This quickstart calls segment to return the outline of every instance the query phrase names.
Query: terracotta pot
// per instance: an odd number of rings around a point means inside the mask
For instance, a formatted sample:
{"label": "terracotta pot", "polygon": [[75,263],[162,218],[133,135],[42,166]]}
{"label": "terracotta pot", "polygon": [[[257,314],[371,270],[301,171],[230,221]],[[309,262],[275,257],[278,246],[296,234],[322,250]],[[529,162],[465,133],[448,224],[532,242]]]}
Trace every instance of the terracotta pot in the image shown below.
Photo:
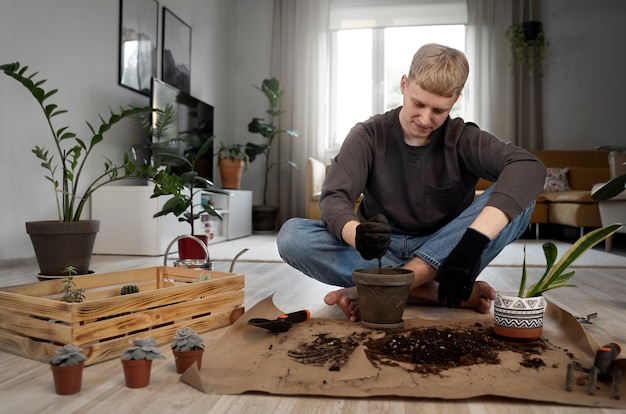
{"label": "terracotta pot", "polygon": [[[178,240],[178,251],[180,260],[195,259],[206,259],[206,253],[204,249],[196,240],[189,238],[182,238]],[[206,235],[194,235],[194,237],[199,238],[206,246],[208,239]]]}
{"label": "terracotta pot", "polygon": [[150,382],[152,360],[143,359],[141,360],[121,360],[123,367],[126,385],[128,388],[140,388],[148,386]]}
{"label": "terracotta pot", "polygon": [[69,395],[77,393],[81,390],[82,380],[82,375],[84,366],[84,362],[75,365],[63,366],[50,364],[53,376],[56,393],[60,395]]}
{"label": "terracotta pot", "polygon": [[239,189],[245,165],[244,160],[238,159],[232,160],[228,158],[220,158],[218,163],[222,185],[222,188],[227,189]]}
{"label": "terracotta pot", "polygon": [[280,209],[280,206],[262,205],[255,205],[253,208],[252,213],[253,231],[259,233],[271,233],[276,232],[278,223],[278,217]]}
{"label": "terracotta pot", "polygon": [[56,276],[68,276],[63,270],[68,266],[74,266],[78,275],[89,273],[89,268],[96,236],[99,229],[100,222],[96,220],[82,220],[73,222],[47,221],[26,222],[26,230],[30,237],[40,269],[41,275]]}
{"label": "terracotta pot", "polygon": [[386,268],[367,268],[354,270],[352,274],[352,278],[357,288],[361,313],[362,324],[370,328],[395,329],[402,328],[403,323],[402,317],[409,293],[411,284],[414,279],[414,272],[408,269]]}
{"label": "terracotta pot", "polygon": [[532,341],[540,338],[542,334],[544,311],[545,313],[545,300],[542,296],[527,298],[521,298],[517,296],[517,291],[502,291],[496,293],[496,298],[494,302],[494,333],[499,336],[507,339],[519,341]]}
{"label": "terracotta pot", "polygon": [[196,363],[199,370],[201,367],[204,348],[196,350],[188,351],[180,351],[172,350],[174,356],[177,373],[184,373],[192,364]]}

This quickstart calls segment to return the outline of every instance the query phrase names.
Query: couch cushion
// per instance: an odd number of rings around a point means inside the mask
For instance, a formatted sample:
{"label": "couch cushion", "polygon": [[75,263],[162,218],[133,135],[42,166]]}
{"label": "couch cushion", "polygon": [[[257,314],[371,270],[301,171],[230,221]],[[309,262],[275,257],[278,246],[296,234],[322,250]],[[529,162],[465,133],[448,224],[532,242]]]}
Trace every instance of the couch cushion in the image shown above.
{"label": "couch cushion", "polygon": [[546,192],[563,191],[570,190],[569,180],[568,177],[569,167],[560,168],[550,167],[552,168],[547,168],[547,172],[546,176],[543,190]]}
{"label": "couch cushion", "polygon": [[541,194],[548,202],[555,203],[593,203],[591,196],[591,192],[583,190],[572,190],[568,191],[545,192]]}

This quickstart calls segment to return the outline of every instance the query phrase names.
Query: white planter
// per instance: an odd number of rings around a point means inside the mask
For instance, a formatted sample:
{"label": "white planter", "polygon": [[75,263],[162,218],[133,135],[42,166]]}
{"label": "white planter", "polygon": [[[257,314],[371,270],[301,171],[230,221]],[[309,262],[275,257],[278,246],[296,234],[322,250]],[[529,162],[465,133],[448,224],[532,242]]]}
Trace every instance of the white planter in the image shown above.
{"label": "white planter", "polygon": [[545,309],[545,300],[542,296],[527,298],[521,298],[517,296],[517,291],[501,291],[496,293],[496,298],[494,302],[494,333],[499,336],[509,339],[524,341],[531,341],[540,338],[542,334],[543,324],[543,320]]}

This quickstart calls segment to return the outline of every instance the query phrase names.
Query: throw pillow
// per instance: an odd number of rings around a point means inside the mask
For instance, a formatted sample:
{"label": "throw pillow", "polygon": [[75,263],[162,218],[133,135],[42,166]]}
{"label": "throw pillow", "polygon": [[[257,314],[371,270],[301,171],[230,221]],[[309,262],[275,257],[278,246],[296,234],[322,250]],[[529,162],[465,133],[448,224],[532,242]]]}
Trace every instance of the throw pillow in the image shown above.
{"label": "throw pillow", "polygon": [[544,191],[547,192],[564,191],[571,190],[569,183],[568,177],[569,167],[564,168],[547,168],[547,173],[544,186]]}

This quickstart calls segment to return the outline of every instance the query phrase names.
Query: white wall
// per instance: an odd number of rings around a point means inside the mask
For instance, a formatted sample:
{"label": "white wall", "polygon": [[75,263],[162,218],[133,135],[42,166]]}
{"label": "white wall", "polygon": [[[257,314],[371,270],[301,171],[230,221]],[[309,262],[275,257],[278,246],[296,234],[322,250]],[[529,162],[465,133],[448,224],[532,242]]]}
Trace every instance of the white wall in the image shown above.
{"label": "white wall", "polygon": [[626,2],[619,0],[543,0],[541,4],[542,19],[549,44],[543,83],[544,149],[592,149],[599,145],[606,144],[626,145],[626,136],[623,131],[622,123],[626,109],[626,57],[624,53],[626,42],[626,26],[623,21],[626,16]]}
{"label": "white wall", "polygon": [[[110,107],[117,110],[120,105],[148,106],[149,98],[118,85],[119,0],[10,0],[0,4],[0,64],[18,61],[41,73],[37,79],[47,79],[46,89],[58,88],[59,92],[51,101],[70,111],[57,119],[81,137],[89,137],[85,120],[99,126],[98,114],[107,115]],[[267,52],[271,39],[272,0],[159,0],[159,6],[167,8],[192,27],[191,94],[215,106],[215,133],[219,139],[234,143],[233,131],[245,126],[254,113],[255,90],[248,85],[269,75],[269,56]],[[44,171],[30,150],[36,145],[50,147],[52,141],[41,110],[25,88],[9,77],[0,74],[0,177],[3,196],[0,211],[0,259],[33,258],[34,253],[24,225],[26,221],[56,219],[56,207],[51,184],[44,179]],[[91,155],[93,168],[84,173],[83,182],[102,171],[102,155],[117,161],[130,146],[141,141],[141,132],[134,122],[125,120],[105,135],[105,141],[99,145],[98,152]]]}

